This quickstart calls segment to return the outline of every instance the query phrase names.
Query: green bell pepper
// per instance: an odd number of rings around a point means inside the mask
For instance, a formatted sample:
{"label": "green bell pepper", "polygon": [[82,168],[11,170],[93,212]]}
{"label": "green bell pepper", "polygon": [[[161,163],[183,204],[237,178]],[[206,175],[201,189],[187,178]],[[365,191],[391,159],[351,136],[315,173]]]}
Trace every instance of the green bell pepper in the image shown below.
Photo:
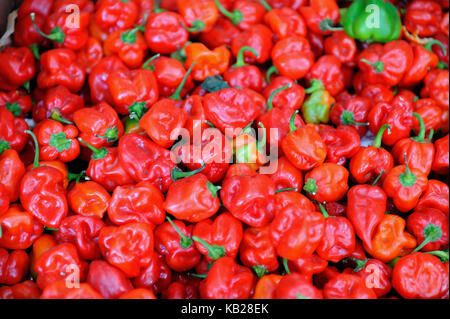
{"label": "green bell pepper", "polygon": [[342,21],[345,31],[352,38],[367,42],[378,42],[385,43],[399,38],[401,34],[401,29],[402,25],[400,16],[395,6],[388,2],[381,0],[358,0],[353,2],[351,6],[346,11]]}

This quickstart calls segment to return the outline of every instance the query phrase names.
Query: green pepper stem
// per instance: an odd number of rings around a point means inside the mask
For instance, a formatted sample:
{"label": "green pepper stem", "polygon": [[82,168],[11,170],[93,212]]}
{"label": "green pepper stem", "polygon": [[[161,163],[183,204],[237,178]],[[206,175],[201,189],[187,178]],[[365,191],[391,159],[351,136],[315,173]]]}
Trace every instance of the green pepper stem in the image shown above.
{"label": "green pepper stem", "polygon": [[118,134],[119,132],[117,126],[112,126],[114,127],[108,127],[106,131],[105,130],[105,135],[101,136],[103,135],[95,134],[95,135],[97,138],[106,139],[108,143],[112,143],[118,140]]}
{"label": "green pepper stem", "polygon": [[424,45],[424,47],[425,49],[431,52],[432,52],[432,46],[434,45],[438,45],[441,49],[443,51],[443,55],[445,56],[447,55],[447,51],[445,47],[441,41],[434,39],[430,40]]}
{"label": "green pepper stem", "polygon": [[381,60],[380,62],[379,60],[374,63],[366,59],[361,59],[360,61],[368,64],[373,67],[374,71],[377,73],[382,73],[384,70],[384,64]]}
{"label": "green pepper stem", "polygon": [[37,44],[33,44],[29,46],[29,47],[33,54],[35,58],[35,59],[39,61],[40,60],[40,56],[39,47]]}
{"label": "green pepper stem", "polygon": [[267,84],[270,84],[271,81],[270,78],[272,74],[277,74],[279,73],[275,65],[273,65],[267,69],[266,74],[266,80]]}
{"label": "green pepper stem", "polygon": [[412,137],[411,139],[413,140],[421,143],[426,142],[425,140],[425,136],[426,130],[424,122],[422,118],[418,113],[414,112],[412,114],[419,122],[420,127],[419,134],[418,133],[417,137]]}
{"label": "green pepper stem", "polygon": [[10,149],[10,143],[8,141],[1,139],[0,140],[0,155],[5,151],[8,149]]}
{"label": "green pepper stem", "polygon": [[93,153],[91,157],[94,160],[101,159],[105,158],[108,152],[108,150],[107,149],[102,147],[103,148],[99,149],[91,145],[83,140],[82,138],[78,137],[78,141],[90,149]]}
{"label": "green pepper stem", "polygon": [[343,125],[348,125],[363,126],[367,126],[370,124],[367,122],[357,122],[354,120],[354,116],[353,112],[346,110],[344,110],[341,115],[341,117],[340,119]]}
{"label": "green pepper stem", "polygon": [[258,140],[256,144],[257,144],[257,148],[260,153],[262,153],[264,148],[266,144],[266,130],[264,126],[260,121],[258,124],[262,129],[263,131],[262,141],[260,141]]}
{"label": "green pepper stem", "polygon": [[208,251],[208,255],[211,259],[216,260],[222,257],[224,257],[226,252],[224,247],[223,246],[215,245],[211,245],[202,239],[196,236],[193,236],[192,239],[197,242],[201,244],[206,247]]}
{"label": "green pepper stem", "polygon": [[236,68],[248,65],[244,62],[244,55],[245,51],[249,51],[253,53],[257,58],[259,58],[259,54],[256,50],[249,46],[244,46],[242,47],[241,47],[238,53],[236,59],[236,63],[231,67]]}
{"label": "green pepper stem", "polygon": [[432,141],[434,134],[434,129],[431,129],[429,132],[428,138],[427,138],[429,142],[433,142]]}
{"label": "green pepper stem", "polygon": [[321,80],[316,79],[312,79],[310,82],[310,87],[306,89],[305,88],[305,93],[310,94],[314,92],[319,90],[323,90],[324,88],[324,86]]}
{"label": "green pepper stem", "polygon": [[325,218],[327,218],[331,216],[328,214],[326,209],[325,208],[322,204],[323,203],[318,202],[319,207],[321,212],[324,217]]}
{"label": "green pepper stem", "polygon": [[154,65],[153,64],[149,66],[150,63],[161,56],[160,55],[159,53],[157,54],[156,54],[149,58],[142,66],[143,69],[147,69],[151,71],[155,70],[154,69]]}
{"label": "green pepper stem", "polygon": [[260,278],[264,276],[269,273],[268,269],[264,266],[260,265],[256,265],[252,267],[253,271],[254,271],[258,278]]}
{"label": "green pepper stem", "polygon": [[271,11],[272,9],[272,7],[264,0],[259,0],[259,1],[264,7],[267,11]]}
{"label": "green pepper stem", "polygon": [[376,184],[385,172],[385,170],[382,170],[381,172],[377,177],[372,184],[372,186],[375,186]]}
{"label": "green pepper stem", "polygon": [[412,251],[416,252],[421,250],[424,246],[441,238],[442,236],[442,228],[432,223],[430,223],[424,228],[423,233],[424,239],[422,243]]}
{"label": "green pepper stem", "polygon": [[184,249],[186,249],[192,246],[193,244],[193,242],[191,238],[183,234],[181,231],[175,224],[171,219],[169,216],[166,216],[167,221],[169,222],[176,232],[180,235],[181,239],[180,242],[180,246]]}
{"label": "green pepper stem", "polygon": [[120,35],[120,38],[123,43],[132,44],[134,44],[137,40],[137,32],[140,31],[144,32],[145,30],[145,26],[147,18],[147,14],[146,16],[145,14],[143,23],[130,30],[122,32]]}
{"label": "green pepper stem", "polygon": [[183,79],[180,83],[175,92],[169,98],[181,101],[182,99],[180,94],[187,80],[187,79],[196,63],[198,62],[196,61],[194,61],[189,68],[186,73]]}
{"label": "green pepper stem", "polygon": [[33,139],[35,147],[35,152],[33,164],[33,167],[36,168],[40,166],[39,163],[39,145],[37,139],[35,135],[32,131],[28,130],[25,130],[24,132],[30,135]]}
{"label": "green pepper stem", "polygon": [[441,61],[439,61],[438,66],[435,68],[440,69],[448,69],[449,67],[445,62]]}
{"label": "green pepper stem", "polygon": [[298,111],[297,109],[296,111],[294,111],[290,118],[289,126],[290,130],[290,132],[293,132],[298,129],[295,124],[295,116],[297,115]]}
{"label": "green pepper stem", "polygon": [[85,177],[86,170],[84,170],[77,174],[76,173],[72,173],[68,172],[68,181],[70,182],[75,180],[76,183],[79,183],[81,179],[81,178]]}
{"label": "green pepper stem", "polygon": [[449,261],[449,252],[447,248],[446,250],[442,251],[439,250],[435,251],[430,251],[425,253],[427,253],[436,256],[441,259],[442,263],[443,262]]}
{"label": "green pepper stem", "polygon": [[217,7],[220,12],[225,16],[231,20],[231,22],[235,25],[239,24],[243,19],[243,15],[242,11],[238,10],[234,10],[233,12],[227,11],[220,2],[219,0],[214,0]]}
{"label": "green pepper stem", "polygon": [[306,192],[312,195],[315,195],[317,192],[318,188],[315,179],[308,178],[303,188]]}
{"label": "green pepper stem", "polygon": [[364,268],[367,263],[370,260],[368,259],[364,259],[362,260],[351,257],[349,259],[355,262],[356,263],[356,267],[352,270],[355,272],[357,272]]}
{"label": "green pepper stem", "polygon": [[147,108],[146,106],[146,102],[142,102],[144,101],[140,102],[135,102],[130,105],[128,109],[129,113],[129,117],[130,119],[139,120],[144,114]]}
{"label": "green pepper stem", "polygon": [[298,192],[298,188],[294,187],[290,187],[292,188],[288,188],[280,189],[275,191],[276,194],[287,191],[293,191]]}
{"label": "green pepper stem", "polygon": [[384,133],[386,129],[388,129],[388,133],[390,133],[390,125],[388,124],[384,124],[379,130],[373,142],[372,146],[376,148],[380,148],[381,147],[382,139]]}
{"label": "green pepper stem", "polygon": [[192,171],[186,172],[180,171],[182,170],[177,167],[174,167],[172,170],[171,174],[173,182],[174,181],[176,181],[182,178],[184,178],[192,176],[198,173],[203,170],[206,166],[203,162],[201,167],[197,169]]}
{"label": "green pepper stem", "polygon": [[333,27],[333,20],[329,19],[323,19],[319,24],[319,28],[320,30],[325,32],[326,31],[341,31],[345,29],[342,27]]}
{"label": "green pepper stem", "polygon": [[36,31],[42,36],[48,39],[56,42],[60,44],[63,44],[65,39],[65,34],[61,29],[60,27],[56,27],[52,29],[50,34],[49,35],[44,33],[37,25],[35,21],[35,14],[33,11],[30,15],[33,25]]}
{"label": "green pepper stem", "polygon": [[199,278],[203,278],[201,279],[207,278],[207,274],[202,274],[188,273],[188,275],[194,277]]}
{"label": "green pepper stem", "polygon": [[387,264],[390,268],[394,268],[395,266],[395,265],[401,257],[396,257],[388,263]]}
{"label": "green pepper stem", "polygon": [[59,110],[55,109],[54,109],[51,114],[51,119],[52,119],[59,122],[63,124],[69,125],[73,125],[74,123],[70,121],[69,121],[62,116]]}
{"label": "green pepper stem", "polygon": [[217,193],[221,188],[221,186],[216,186],[212,183],[208,181],[207,184],[207,186],[209,190],[214,198],[217,198]]}
{"label": "green pepper stem", "polygon": [[285,269],[286,274],[290,274],[291,272],[288,266],[288,260],[285,258],[283,258],[283,265]]}
{"label": "green pepper stem", "polygon": [[401,185],[407,188],[411,187],[412,186],[416,183],[417,179],[417,178],[411,171],[408,165],[407,156],[406,151],[404,154],[405,169],[405,173],[400,174],[399,179]]}
{"label": "green pepper stem", "polygon": [[269,97],[267,101],[267,111],[270,111],[273,107],[273,100],[276,95],[280,92],[284,90],[288,89],[292,87],[292,83],[289,83],[289,84],[282,86],[273,91]]}
{"label": "green pepper stem", "polygon": [[188,27],[183,24],[182,23],[182,27],[186,30],[191,33],[201,32],[206,26],[206,24],[201,20],[196,20],[192,23],[192,27]]}

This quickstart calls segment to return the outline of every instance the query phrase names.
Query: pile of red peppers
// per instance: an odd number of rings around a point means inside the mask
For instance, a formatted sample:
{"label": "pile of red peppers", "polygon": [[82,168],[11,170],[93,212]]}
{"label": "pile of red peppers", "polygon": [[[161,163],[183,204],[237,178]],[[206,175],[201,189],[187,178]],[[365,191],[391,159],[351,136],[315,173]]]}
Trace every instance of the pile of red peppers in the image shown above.
{"label": "pile of red peppers", "polygon": [[[449,0],[384,1],[279,0],[24,0],[18,9],[11,45],[0,52],[0,299],[72,298],[171,299],[392,299],[449,299]],[[181,144],[178,132],[190,133]],[[214,147],[218,141],[232,149]]]}

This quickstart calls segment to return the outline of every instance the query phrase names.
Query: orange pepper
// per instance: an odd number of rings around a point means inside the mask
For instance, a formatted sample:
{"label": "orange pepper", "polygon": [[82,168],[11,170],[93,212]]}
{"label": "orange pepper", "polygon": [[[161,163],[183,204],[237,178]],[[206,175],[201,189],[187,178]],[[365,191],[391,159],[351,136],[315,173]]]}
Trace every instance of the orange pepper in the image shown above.
{"label": "orange pepper", "polygon": [[193,43],[186,46],[185,49],[186,56],[185,67],[188,68],[196,61],[197,61],[196,65],[194,66],[191,74],[193,79],[197,81],[203,81],[208,77],[223,74],[228,68],[231,52],[223,45],[211,50],[209,50],[203,43]]}

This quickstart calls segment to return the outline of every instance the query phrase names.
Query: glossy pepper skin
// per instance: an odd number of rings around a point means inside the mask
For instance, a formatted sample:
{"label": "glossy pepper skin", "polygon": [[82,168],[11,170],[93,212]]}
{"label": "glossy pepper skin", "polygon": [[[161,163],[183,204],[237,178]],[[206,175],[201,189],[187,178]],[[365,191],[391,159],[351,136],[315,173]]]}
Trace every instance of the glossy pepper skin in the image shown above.
{"label": "glossy pepper skin", "polygon": [[85,69],[87,74],[90,74],[94,66],[103,58],[104,54],[102,44],[100,41],[93,37],[89,37],[84,48],[83,48],[77,52],[77,60],[80,65]]}
{"label": "glossy pepper skin", "polygon": [[343,198],[347,192],[348,188],[348,181],[349,173],[346,168],[340,165],[332,163],[325,163],[313,169],[305,175],[305,181],[303,189],[308,193],[311,198],[320,202],[334,202]]}
{"label": "glossy pepper skin", "polygon": [[277,162],[277,169],[274,173],[269,175],[272,180],[275,184],[276,190],[280,190],[288,188],[295,188],[298,190],[302,189],[303,185],[303,175],[302,171],[298,169],[293,165],[289,161],[286,157],[280,157]]}
{"label": "glossy pepper skin", "polygon": [[[333,55],[327,55],[327,54],[320,57],[312,66],[306,77],[311,82],[312,78],[321,81],[324,87],[332,96],[336,96],[338,94],[344,89],[346,85],[345,80],[345,76],[343,71],[342,64],[339,58]],[[334,101],[330,103],[330,104],[334,104]]]}
{"label": "glossy pepper skin", "polygon": [[364,136],[367,131],[367,117],[369,112],[373,105],[369,99],[363,96],[355,96],[345,100],[339,100],[335,103],[331,109],[330,113],[330,117],[333,124],[338,125],[348,125],[353,127],[358,133],[361,137]]}
{"label": "glossy pepper skin", "polygon": [[113,0],[104,0],[96,2],[96,11],[94,16],[95,22],[100,29],[104,32],[108,34],[116,30],[124,30],[129,28],[135,23],[138,16],[138,12],[139,8],[135,0],[127,1],[126,2]]}
{"label": "glossy pepper skin", "polygon": [[409,3],[407,8],[404,19],[404,24],[410,33],[417,35],[421,37],[427,37],[434,36],[438,32],[439,28],[439,24],[441,20],[442,16],[442,9],[439,3],[432,1],[416,0]]}
{"label": "glossy pepper skin", "polygon": [[26,275],[28,271],[29,263],[29,256],[25,251],[21,250],[15,250],[8,253],[7,249],[0,248],[0,271],[1,269],[0,282],[1,284],[12,285],[16,284],[23,280]]}
{"label": "glossy pepper skin", "polygon": [[297,272],[308,276],[312,276],[318,274],[322,272],[326,269],[328,265],[328,261],[320,257],[317,253],[313,253],[313,254],[307,257],[302,257],[296,260],[292,261],[288,261],[288,267],[291,272]]}
{"label": "glossy pepper skin", "polygon": [[448,271],[445,270],[444,264],[440,261],[438,257],[426,253],[416,252],[398,259],[394,267],[392,277],[392,284],[394,288],[403,298],[410,299],[438,299],[443,297],[448,291]]}
{"label": "glossy pepper skin", "polygon": [[2,148],[11,148],[19,152],[23,150],[27,142],[28,138],[27,134],[23,131],[28,130],[29,126],[28,125],[23,118],[16,118],[11,111],[4,106],[0,106],[0,140],[3,146]]}
{"label": "glossy pepper skin", "polygon": [[200,294],[201,298],[210,299],[245,299],[250,297],[255,281],[255,277],[249,269],[239,265],[230,257],[222,257],[214,263],[209,272],[207,277],[200,284]]}
{"label": "glossy pepper skin", "polygon": [[189,35],[188,31],[182,27],[183,19],[181,15],[175,12],[161,12],[159,13],[153,13],[149,15],[145,31],[145,37],[147,44],[151,51],[163,54],[169,54],[175,52],[186,44]]}
{"label": "glossy pepper skin", "polygon": [[21,249],[27,249],[42,235],[44,228],[42,224],[28,212],[22,208],[19,204],[12,204],[7,211],[0,215],[0,225],[1,229],[0,246],[1,247],[12,250]]}
{"label": "glossy pepper skin", "polygon": [[266,176],[261,174],[257,174],[252,176],[244,175],[227,177],[224,179],[220,193],[220,198],[225,207],[229,210],[232,215],[243,222],[253,227],[262,227],[268,224],[273,219],[275,206],[274,208],[275,185],[272,180]]}
{"label": "glossy pepper skin", "polygon": [[112,226],[103,227],[100,231],[98,241],[102,255],[109,263],[123,271],[128,278],[137,277],[142,269],[149,265],[154,254],[153,248],[154,242],[153,225],[144,223],[129,223],[118,227]]}
{"label": "glossy pepper skin", "polygon": [[449,237],[448,216],[443,212],[434,208],[423,208],[417,209],[407,218],[407,229],[417,238],[418,246],[414,251],[429,251],[440,250],[448,245]]}
{"label": "glossy pepper skin", "polygon": [[446,214],[449,210],[449,201],[448,199],[449,189],[448,185],[440,181],[434,179],[430,179],[415,209],[428,208],[435,208],[440,210]]}
{"label": "glossy pepper skin", "polygon": [[68,288],[65,281],[57,281],[50,284],[43,290],[41,295],[41,299],[103,299],[102,295],[95,290],[92,286],[87,283],[80,283],[80,287],[78,289]]}
{"label": "glossy pepper skin", "polygon": [[323,299],[323,295],[321,290],[317,289],[311,282],[308,276],[302,274],[294,273],[290,273],[292,274],[285,275],[279,282],[276,288],[275,293],[275,299]]}
{"label": "glossy pepper skin", "polygon": [[309,82],[311,83],[311,87],[304,91],[311,94],[305,101],[302,107],[302,111],[303,117],[306,123],[318,124],[323,123],[328,123],[330,120],[330,108],[335,104],[335,100],[330,92],[325,89],[322,80],[313,79]]}
{"label": "glossy pepper skin", "polygon": [[303,6],[299,8],[300,12],[305,19],[307,24],[308,28],[315,33],[325,35],[331,33],[331,30],[326,26],[332,26],[339,22],[340,16],[339,8],[337,2],[334,0],[311,0],[309,6]]}
{"label": "glossy pepper skin", "polygon": [[448,152],[449,146],[449,134],[447,134],[447,135],[435,141],[434,145],[435,145],[436,150],[434,158],[432,164],[432,169],[433,171],[438,173],[439,174],[446,174],[444,173],[448,171],[449,164],[449,150]]}
{"label": "glossy pepper skin", "polygon": [[95,260],[89,265],[89,269],[86,280],[88,284],[89,284],[105,298],[108,299],[116,299],[126,293],[130,292],[133,288],[132,284],[129,278],[119,269],[102,260]]}
{"label": "glossy pepper skin", "polygon": [[369,247],[371,247],[373,237],[377,227],[384,217],[387,201],[387,196],[383,189],[377,186],[371,185],[362,184],[353,186],[348,192],[347,197],[347,217],[351,222],[358,237]]}
{"label": "glossy pepper skin", "polygon": [[429,69],[434,69],[438,65],[439,61],[438,56],[421,45],[415,43],[411,43],[413,51],[414,57],[413,62],[410,68],[408,69],[399,84],[403,87],[412,87],[417,84],[424,79],[427,74]]}
{"label": "glossy pepper skin", "polygon": [[385,214],[378,225],[373,236],[370,249],[367,245],[364,245],[365,250],[373,257],[383,262],[387,263],[400,255],[404,250],[411,249],[416,247],[416,240],[412,235],[405,231],[406,221],[402,218],[396,215]]}
{"label": "glossy pepper skin", "polygon": [[119,186],[115,188],[108,206],[108,217],[115,225],[121,225],[134,222],[150,223],[148,224],[158,225],[163,223],[165,219],[165,214],[163,206],[164,200],[164,196],[158,188],[149,182],[141,182],[135,185]]}
{"label": "glossy pepper skin", "polygon": [[28,47],[10,47],[0,52],[0,89],[6,91],[19,89],[18,88],[33,78],[36,71],[34,59],[32,52]]}
{"label": "glossy pepper skin", "polygon": [[59,243],[71,243],[76,246],[81,258],[85,260],[95,260],[101,258],[100,250],[98,244],[98,238],[100,231],[106,224],[97,216],[87,216],[74,215],[64,218],[58,230],[54,232],[54,236]]}
{"label": "glossy pepper skin", "polygon": [[[284,76],[277,76],[271,80],[263,90],[262,93],[267,100],[273,95],[272,104],[274,108],[289,109],[291,112],[295,110],[300,109],[304,100],[305,96],[305,89],[301,86],[297,84],[289,78]],[[279,91],[275,94],[276,91],[283,87],[287,87],[283,90]],[[269,109],[270,102],[267,107]]]}
{"label": "glossy pepper skin", "polygon": [[284,277],[281,275],[273,274],[269,274],[262,277],[258,280],[255,287],[255,291],[253,295],[253,299],[273,299],[275,298],[275,294],[276,286],[277,288],[279,281]]}
{"label": "glossy pepper skin", "polygon": [[24,117],[26,113],[30,111],[32,107],[32,101],[31,96],[27,94],[24,90],[15,90],[7,92],[0,91],[0,107],[4,106],[12,112],[15,117]]}
{"label": "glossy pepper skin", "polygon": [[[348,36],[361,41],[371,41],[384,43],[398,39],[401,34],[402,21],[397,9],[393,4],[386,1],[376,0],[359,0],[352,3],[344,15],[342,23]],[[377,6],[380,17],[379,25],[371,24],[367,22],[370,18],[374,6]]]}
{"label": "glossy pepper skin", "polygon": [[449,70],[436,69],[430,71],[426,76],[424,80],[425,84],[421,91],[421,97],[431,97],[436,100],[438,106],[445,110],[449,110],[449,79],[448,81],[449,74]]}
{"label": "glossy pepper skin", "polygon": [[326,283],[323,290],[324,297],[327,299],[377,299],[375,292],[371,288],[367,288],[364,280],[358,276],[353,274],[339,274]]}
{"label": "glossy pepper skin", "polygon": [[185,67],[188,68],[192,66],[195,61],[196,63],[192,70],[192,78],[197,81],[204,81],[207,77],[222,74],[228,69],[231,52],[224,46],[220,46],[210,51],[203,43],[191,43],[184,48],[186,56]]}
{"label": "glossy pepper skin", "polygon": [[292,8],[288,7],[281,8],[273,8],[264,15],[264,20],[265,24],[269,26],[277,39],[281,39],[286,37],[290,35],[302,36],[306,36],[307,32],[306,24],[304,18],[296,11]]}
{"label": "glossy pepper skin", "polygon": [[47,89],[59,85],[64,85],[72,92],[78,92],[83,86],[85,79],[85,70],[78,64],[76,54],[71,50],[62,48],[60,49],[55,49],[47,51],[41,55],[40,64],[41,62],[41,69],[38,75],[37,80],[38,87],[42,89]]}
{"label": "glossy pepper skin", "polygon": [[342,64],[347,64],[352,65],[355,63],[355,59],[357,52],[357,46],[355,40],[347,35],[344,31],[336,31],[329,37],[325,39],[324,44],[324,49],[326,54],[333,55],[340,60]]}
{"label": "glossy pepper skin", "polygon": [[207,31],[211,29],[214,24],[217,20],[219,11],[218,8],[213,0],[203,0],[197,1],[193,0],[183,1],[177,0],[178,11],[183,18],[186,24],[186,27],[191,28],[193,32],[198,31]]}
{"label": "glossy pepper skin", "polygon": [[119,159],[123,164],[126,171],[136,182],[145,181],[149,181],[159,188],[163,192],[167,191],[173,180],[171,175],[172,169],[177,165],[171,160],[170,151],[165,149],[151,141],[147,138],[138,134],[125,134],[119,141]]}
{"label": "glossy pepper skin", "polygon": [[27,280],[12,286],[4,286],[0,288],[0,299],[39,299],[41,295],[41,291],[34,282],[30,280]]}
{"label": "glossy pepper skin", "polygon": [[247,46],[251,47],[258,53],[258,57],[253,53],[248,51],[244,53],[244,62],[253,64],[254,63],[264,63],[269,60],[273,46],[272,37],[273,34],[269,28],[263,24],[257,24],[242,32],[233,39],[231,43],[231,50],[234,56],[237,56],[238,52],[242,47]]}
{"label": "glossy pepper skin", "polygon": [[344,165],[350,157],[350,160],[360,150],[361,144],[360,137],[357,131],[353,127],[346,125],[341,125],[336,128],[334,128],[328,125],[319,125],[319,134],[324,142],[326,146],[327,152],[327,156],[326,161],[340,165]]}

